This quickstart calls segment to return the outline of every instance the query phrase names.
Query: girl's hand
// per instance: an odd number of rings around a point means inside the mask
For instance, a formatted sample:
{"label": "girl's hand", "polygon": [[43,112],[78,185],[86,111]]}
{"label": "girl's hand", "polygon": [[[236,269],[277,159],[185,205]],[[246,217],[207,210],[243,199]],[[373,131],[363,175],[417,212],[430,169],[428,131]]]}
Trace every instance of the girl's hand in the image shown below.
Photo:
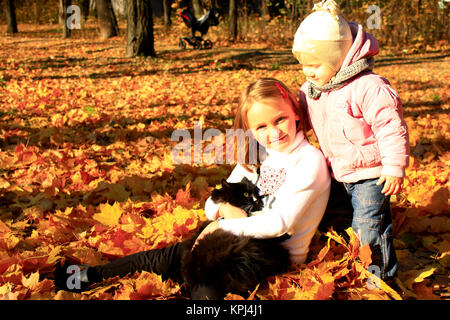
{"label": "girl's hand", "polygon": [[219,216],[224,218],[225,219],[230,219],[243,218],[248,216],[246,212],[240,208],[239,208],[228,203],[223,203],[219,208]]}
{"label": "girl's hand", "polygon": [[207,235],[219,229],[219,221],[216,220],[207,225],[200,234],[197,238],[191,250],[191,252],[201,239],[202,239]]}
{"label": "girl's hand", "polygon": [[387,196],[399,193],[402,189],[403,185],[403,178],[396,177],[392,176],[382,175],[377,182],[377,185],[381,185],[382,183],[386,183],[385,184],[381,192]]}

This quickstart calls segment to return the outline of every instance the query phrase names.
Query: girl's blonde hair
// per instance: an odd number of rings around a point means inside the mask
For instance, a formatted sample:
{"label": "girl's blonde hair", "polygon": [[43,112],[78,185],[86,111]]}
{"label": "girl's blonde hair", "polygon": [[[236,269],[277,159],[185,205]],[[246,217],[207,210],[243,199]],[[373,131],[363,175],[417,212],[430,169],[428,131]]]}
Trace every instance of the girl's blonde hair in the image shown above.
{"label": "girl's blonde hair", "polygon": [[[299,118],[297,122],[297,132],[304,131],[307,127],[307,122],[305,109],[301,106],[295,94],[282,82],[273,78],[261,78],[251,84],[242,92],[239,105],[236,113],[234,125],[235,130],[241,129],[245,132],[250,129],[248,123],[247,115],[248,111],[255,102],[259,102],[271,99],[283,99],[288,100],[292,107],[294,112]],[[245,161],[241,165],[246,169],[252,172],[256,169],[259,168],[262,161],[260,152],[257,153],[256,163],[249,164],[249,142],[245,141],[244,157]],[[258,150],[261,150],[262,146],[252,137],[255,141]]]}

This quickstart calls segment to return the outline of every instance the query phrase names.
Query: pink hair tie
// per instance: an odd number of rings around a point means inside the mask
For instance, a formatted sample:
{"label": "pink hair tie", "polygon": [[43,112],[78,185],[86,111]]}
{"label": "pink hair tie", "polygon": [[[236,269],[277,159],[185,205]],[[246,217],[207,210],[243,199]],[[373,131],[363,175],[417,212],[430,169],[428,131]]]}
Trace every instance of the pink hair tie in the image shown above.
{"label": "pink hair tie", "polygon": [[283,98],[283,99],[287,99],[288,97],[287,93],[286,92],[282,86],[278,83],[275,83],[275,84],[279,89]]}

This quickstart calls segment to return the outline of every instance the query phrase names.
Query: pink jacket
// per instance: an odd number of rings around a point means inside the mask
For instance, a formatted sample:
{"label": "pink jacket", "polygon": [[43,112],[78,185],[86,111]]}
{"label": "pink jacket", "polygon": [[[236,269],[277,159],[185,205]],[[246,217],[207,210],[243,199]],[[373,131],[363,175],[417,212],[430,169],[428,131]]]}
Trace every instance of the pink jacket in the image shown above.
{"label": "pink jacket", "polygon": [[[407,127],[403,117],[403,109],[401,101],[398,95],[392,88],[386,79],[370,71],[363,71],[343,87],[322,93],[318,99],[313,99],[307,96],[307,82],[303,85],[300,92],[300,100],[303,106],[307,106],[310,123],[317,137],[328,164],[332,169],[332,174],[337,181],[350,183],[365,179],[377,178],[381,175],[404,177],[409,160],[409,141]],[[356,23],[349,22],[354,38],[354,42],[345,59],[342,67],[348,66],[362,58],[378,54],[379,48],[377,40],[363,30],[362,26]]]}

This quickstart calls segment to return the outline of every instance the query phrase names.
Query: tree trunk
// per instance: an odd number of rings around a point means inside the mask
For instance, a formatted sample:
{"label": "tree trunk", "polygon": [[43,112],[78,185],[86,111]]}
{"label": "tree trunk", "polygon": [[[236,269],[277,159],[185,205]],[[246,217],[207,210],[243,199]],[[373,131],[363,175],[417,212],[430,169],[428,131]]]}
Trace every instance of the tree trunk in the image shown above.
{"label": "tree trunk", "polygon": [[126,57],[144,56],[156,56],[154,48],[153,25],[152,9],[149,0],[127,0],[127,34]]}
{"label": "tree trunk", "polygon": [[90,6],[90,0],[81,0],[80,5],[81,3],[81,14],[83,17],[85,22],[88,19]]}
{"label": "tree trunk", "polygon": [[163,22],[164,20],[164,28],[167,29],[171,24],[171,6],[172,0],[163,0],[164,17]]}
{"label": "tree trunk", "polygon": [[194,16],[195,15],[197,19],[204,15],[203,11],[203,8],[201,2],[198,0],[192,0],[192,4],[194,12]]}
{"label": "tree trunk", "polygon": [[61,5],[62,13],[63,29],[63,38],[69,38],[70,36],[70,30],[67,23],[68,17],[67,9],[71,4],[71,0],[60,0],[62,1]]}
{"label": "tree trunk", "polygon": [[65,22],[64,20],[63,11],[64,3],[63,1],[65,0],[59,0],[58,3],[58,23],[63,26]]}
{"label": "tree trunk", "polygon": [[237,32],[238,28],[237,23],[237,10],[236,1],[234,0],[229,0],[229,35],[231,40],[235,40],[237,37]]}
{"label": "tree trunk", "polygon": [[18,32],[16,18],[14,2],[13,0],[5,0],[4,5],[4,10],[6,17],[7,25],[7,29],[6,33],[9,34],[17,33]]}
{"label": "tree trunk", "polygon": [[296,28],[296,24],[298,20],[298,10],[296,1],[293,1],[291,8],[291,26],[292,32],[294,32],[295,34]]}
{"label": "tree trunk", "polygon": [[270,15],[266,1],[267,0],[261,0],[261,16],[262,16],[264,21],[266,21],[270,20]]}
{"label": "tree trunk", "polygon": [[40,1],[36,0],[35,0],[33,4],[34,13],[35,19],[35,24],[37,25],[41,24],[40,23],[41,7],[38,2]]}
{"label": "tree trunk", "polygon": [[118,35],[118,27],[117,22],[112,6],[111,0],[96,0],[96,4],[98,21],[100,30],[100,37],[103,39],[107,39]]}

